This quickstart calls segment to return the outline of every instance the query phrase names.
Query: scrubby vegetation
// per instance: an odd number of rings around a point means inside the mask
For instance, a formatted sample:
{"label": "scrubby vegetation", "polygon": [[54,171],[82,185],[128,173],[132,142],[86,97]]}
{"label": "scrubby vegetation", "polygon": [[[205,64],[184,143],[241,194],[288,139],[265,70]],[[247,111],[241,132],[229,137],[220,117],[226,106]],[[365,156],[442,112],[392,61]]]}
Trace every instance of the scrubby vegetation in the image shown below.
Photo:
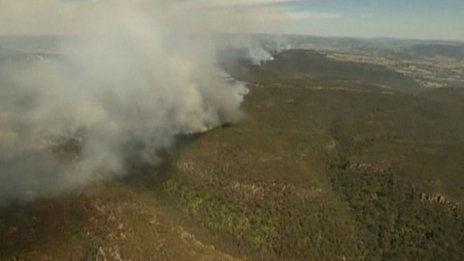
{"label": "scrubby vegetation", "polygon": [[249,255],[262,258],[291,259],[321,259],[374,260],[378,259],[411,260],[437,259],[458,260],[464,258],[460,243],[464,238],[464,214],[461,204],[464,194],[461,172],[464,167],[463,148],[463,101],[454,96],[452,104],[444,94],[410,92],[411,89],[385,92],[385,87],[401,89],[411,81],[405,76],[398,77],[391,73],[401,84],[383,78],[384,69],[357,64],[353,72],[376,70],[383,73],[368,73],[370,80],[356,85],[357,79],[349,77],[335,79],[330,76],[343,74],[344,63],[324,67],[324,76],[317,66],[328,62],[326,58],[313,52],[291,51],[278,56],[277,61],[269,63],[260,68],[255,67],[247,78],[252,81],[252,91],[245,106],[250,118],[242,124],[203,136],[191,146],[184,148],[171,171],[172,176],[162,187],[162,191],[175,201],[187,215],[219,237],[239,246]]}
{"label": "scrubby vegetation", "polygon": [[[73,258],[99,260],[125,258],[148,260],[230,260],[237,258],[261,260],[464,260],[464,220],[464,180],[461,175],[464,165],[464,98],[460,89],[444,89],[418,92],[411,79],[381,67],[335,61],[315,52],[294,50],[278,55],[276,60],[261,66],[226,67],[237,77],[248,81],[251,91],[243,106],[247,116],[243,122],[183,140],[176,150],[162,155],[170,159],[157,167],[130,158],[134,174],[127,178],[92,187],[65,200],[52,200],[6,210],[0,214],[0,259],[13,258],[36,260],[45,256],[60,260]],[[58,153],[78,148],[79,140],[52,147]]]}
{"label": "scrubby vegetation", "polygon": [[461,260],[464,256],[459,245],[464,238],[464,210],[455,203],[445,199],[442,195],[432,196],[425,192],[420,184],[414,184],[409,181],[406,173],[398,166],[390,165],[386,166],[352,162],[353,145],[340,129],[335,126],[332,132],[338,144],[338,151],[330,160],[329,173],[333,189],[341,195],[350,205],[360,230],[365,232],[363,240],[368,252],[369,259],[394,259],[421,260],[433,258],[452,260]]}

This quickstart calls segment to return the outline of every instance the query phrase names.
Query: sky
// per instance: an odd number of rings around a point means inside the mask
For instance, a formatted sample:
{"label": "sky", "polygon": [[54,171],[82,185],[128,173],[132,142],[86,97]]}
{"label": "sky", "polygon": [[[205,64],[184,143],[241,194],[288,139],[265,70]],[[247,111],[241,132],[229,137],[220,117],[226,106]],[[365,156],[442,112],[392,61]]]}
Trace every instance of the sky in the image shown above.
{"label": "sky", "polygon": [[[79,10],[84,10],[90,6],[105,1],[134,2],[146,2],[175,3],[186,6],[202,6],[206,17],[209,14],[220,23],[224,16],[231,21],[227,24],[242,23],[236,30],[256,33],[303,34],[326,36],[366,37],[387,37],[417,39],[431,39],[464,40],[464,0],[33,0],[0,0],[0,34],[53,33],[68,32],[72,24],[86,18],[84,14],[79,14]],[[235,31],[231,26],[227,26],[226,30]],[[36,22],[40,16],[40,23]]]}
{"label": "sky", "polygon": [[292,13],[286,26],[286,30],[293,33],[329,36],[381,37],[432,39],[447,39],[464,40],[464,0],[458,0],[303,0],[301,1],[273,1],[276,8],[288,10]]}

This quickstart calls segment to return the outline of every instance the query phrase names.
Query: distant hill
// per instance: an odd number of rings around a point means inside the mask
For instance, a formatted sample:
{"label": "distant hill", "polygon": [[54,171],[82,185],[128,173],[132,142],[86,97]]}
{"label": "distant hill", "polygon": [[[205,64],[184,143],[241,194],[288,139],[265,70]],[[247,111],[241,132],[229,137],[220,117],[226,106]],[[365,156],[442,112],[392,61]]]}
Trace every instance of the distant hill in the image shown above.
{"label": "distant hill", "polygon": [[435,44],[429,45],[423,44],[419,44],[421,45],[415,45],[411,47],[408,51],[416,55],[423,56],[442,56],[460,59],[464,59],[464,45],[455,45]]}
{"label": "distant hill", "polygon": [[1,36],[0,34],[0,48],[4,48],[11,49],[26,51],[35,51],[39,50],[43,51],[48,50],[55,50],[61,36],[49,35],[23,35]]}
{"label": "distant hill", "polygon": [[267,62],[260,69],[264,75],[270,75],[286,77],[296,75],[301,78],[302,75],[305,75],[306,79],[320,79],[322,78],[336,80],[342,80],[352,82],[358,82],[362,80],[366,84],[405,91],[414,91],[419,90],[419,86],[413,79],[402,74],[389,69],[383,66],[353,62],[337,61],[329,58],[325,55],[315,51],[307,50],[289,50],[277,54],[275,61]]}

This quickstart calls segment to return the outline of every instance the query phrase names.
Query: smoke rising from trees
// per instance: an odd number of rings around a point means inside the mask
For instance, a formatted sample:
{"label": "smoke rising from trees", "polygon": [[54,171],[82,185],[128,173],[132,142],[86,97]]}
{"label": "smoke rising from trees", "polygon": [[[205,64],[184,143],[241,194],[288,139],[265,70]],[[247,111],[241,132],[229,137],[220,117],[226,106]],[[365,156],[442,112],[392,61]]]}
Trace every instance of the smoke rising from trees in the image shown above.
{"label": "smoke rising from trees", "polygon": [[63,36],[55,38],[53,49],[40,47],[26,50],[14,46],[0,50],[0,122],[0,205],[12,202],[22,202],[56,195],[100,180],[127,174],[127,153],[135,153],[141,158],[154,164],[158,161],[158,152],[172,145],[177,135],[203,132],[226,123],[232,123],[242,119],[240,105],[247,91],[244,84],[230,80],[218,66],[213,34],[219,30],[248,26],[253,20],[248,16],[238,24],[233,24],[238,18],[226,16],[217,21],[217,7],[207,8],[207,1],[58,1],[46,0],[32,3],[28,1],[5,1],[0,3],[1,13],[8,13],[11,23],[2,32],[14,33],[16,24],[18,32],[34,34],[55,33]]}

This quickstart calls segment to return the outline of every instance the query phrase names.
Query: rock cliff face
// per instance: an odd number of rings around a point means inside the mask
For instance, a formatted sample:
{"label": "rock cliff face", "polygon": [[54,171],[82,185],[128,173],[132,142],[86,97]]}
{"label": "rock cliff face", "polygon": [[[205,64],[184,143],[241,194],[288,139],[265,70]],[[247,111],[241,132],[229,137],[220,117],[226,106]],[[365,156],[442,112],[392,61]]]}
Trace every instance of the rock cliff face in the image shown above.
{"label": "rock cliff face", "polygon": [[371,163],[355,162],[352,162],[348,163],[348,169],[353,170],[367,172],[374,173],[378,173],[383,174],[381,173],[386,173],[392,170],[392,168],[390,164],[384,163]]}
{"label": "rock cliff face", "polygon": [[[426,192],[422,189],[415,188],[411,188],[409,193],[410,193],[411,198],[416,198],[425,203],[440,204],[454,210],[460,207],[461,203],[449,199],[444,195],[442,193]],[[349,170],[355,171],[359,171],[367,173],[372,173],[385,174],[391,172],[394,168],[388,164],[384,163],[376,163],[378,164],[370,163],[355,162],[351,162],[347,164]]]}
{"label": "rock cliff face", "polygon": [[419,196],[421,201],[430,203],[441,204],[450,208],[454,210],[461,206],[461,203],[450,200],[445,196],[439,193],[429,193],[423,192],[419,194]]}

